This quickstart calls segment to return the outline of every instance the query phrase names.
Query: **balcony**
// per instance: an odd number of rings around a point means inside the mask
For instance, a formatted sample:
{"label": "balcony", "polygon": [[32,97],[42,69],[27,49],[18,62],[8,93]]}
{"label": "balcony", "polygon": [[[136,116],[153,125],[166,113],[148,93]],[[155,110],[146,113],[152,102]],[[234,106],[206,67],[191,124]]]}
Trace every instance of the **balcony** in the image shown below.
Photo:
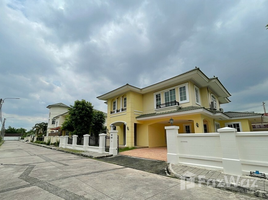
{"label": "balcony", "polygon": [[166,103],[156,105],[156,109],[167,108],[168,107],[175,106],[179,106],[179,102],[178,102],[175,100],[170,102],[164,102]]}
{"label": "balcony", "polygon": [[110,111],[110,114],[113,114],[125,111],[128,109],[126,108],[123,108],[119,109]]}

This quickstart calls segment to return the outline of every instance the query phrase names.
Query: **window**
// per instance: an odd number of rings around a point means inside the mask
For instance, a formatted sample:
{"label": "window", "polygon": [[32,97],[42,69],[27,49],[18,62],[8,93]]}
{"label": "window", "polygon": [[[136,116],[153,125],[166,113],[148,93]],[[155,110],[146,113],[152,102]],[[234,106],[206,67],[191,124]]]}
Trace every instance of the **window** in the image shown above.
{"label": "window", "polygon": [[112,103],[112,109],[110,113],[112,113],[110,114],[116,113],[117,105],[117,100],[114,100]]}
{"label": "window", "polygon": [[171,89],[171,90],[165,92],[165,103],[171,102],[176,100],[175,91],[175,89]]}
{"label": "window", "polygon": [[204,133],[208,133],[208,131],[207,124],[205,124],[203,125],[204,129]]}
{"label": "window", "polygon": [[216,122],[215,123],[215,131],[216,133],[219,128],[220,130],[220,124]]}
{"label": "window", "polygon": [[53,117],[52,122],[52,124],[55,124],[55,120],[56,121]]}
{"label": "window", "polygon": [[155,96],[156,108],[160,108],[161,102],[161,94],[156,94]]}
{"label": "window", "polygon": [[211,95],[211,108],[213,109],[217,109],[217,103],[216,99],[214,95]]}
{"label": "window", "polygon": [[188,84],[184,84],[184,85],[179,86],[179,94],[180,98],[179,96],[180,102],[180,103],[184,103],[189,102],[188,93]]}
{"label": "window", "polygon": [[127,100],[126,96],[123,100],[123,108],[126,108],[127,106]]}
{"label": "window", "polygon": [[240,122],[237,122],[233,123],[227,123],[226,126],[233,128],[234,128],[238,131],[236,132],[241,132],[242,130],[241,131],[241,126]]}
{"label": "window", "polygon": [[195,87],[195,93],[196,103],[200,105],[201,104],[200,99],[200,92],[199,88]]}
{"label": "window", "polygon": [[184,129],[185,133],[191,133],[191,128],[190,127],[192,126],[188,125],[184,125]]}

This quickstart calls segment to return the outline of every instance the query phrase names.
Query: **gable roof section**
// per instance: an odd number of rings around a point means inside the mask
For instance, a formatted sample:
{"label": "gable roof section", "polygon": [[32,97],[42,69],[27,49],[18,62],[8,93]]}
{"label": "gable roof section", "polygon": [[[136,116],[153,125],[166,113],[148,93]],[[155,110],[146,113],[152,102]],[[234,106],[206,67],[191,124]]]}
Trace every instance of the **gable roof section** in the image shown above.
{"label": "gable roof section", "polygon": [[162,90],[162,89],[188,81],[191,81],[199,87],[207,87],[211,89],[219,98],[220,103],[227,103],[231,101],[227,98],[231,96],[231,95],[227,90],[222,84],[217,77],[209,78],[198,68],[189,71],[171,78],[165,80],[151,85],[143,88],[140,88],[127,84],[123,86],[109,92],[97,97],[98,99],[103,100],[107,100],[114,97],[127,92],[129,91],[133,91],[138,93],[141,94]]}
{"label": "gable roof section", "polygon": [[55,103],[57,104],[52,104],[47,106],[47,108],[56,107],[64,107],[68,108],[70,107],[62,103]]}

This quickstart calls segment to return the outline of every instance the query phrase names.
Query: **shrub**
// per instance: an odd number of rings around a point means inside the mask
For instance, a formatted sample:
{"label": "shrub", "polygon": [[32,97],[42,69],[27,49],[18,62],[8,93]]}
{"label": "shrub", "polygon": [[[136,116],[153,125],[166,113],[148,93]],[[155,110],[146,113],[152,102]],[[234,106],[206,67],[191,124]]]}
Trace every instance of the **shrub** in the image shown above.
{"label": "shrub", "polygon": [[44,144],[49,145],[51,144],[51,140],[49,138],[48,141]]}

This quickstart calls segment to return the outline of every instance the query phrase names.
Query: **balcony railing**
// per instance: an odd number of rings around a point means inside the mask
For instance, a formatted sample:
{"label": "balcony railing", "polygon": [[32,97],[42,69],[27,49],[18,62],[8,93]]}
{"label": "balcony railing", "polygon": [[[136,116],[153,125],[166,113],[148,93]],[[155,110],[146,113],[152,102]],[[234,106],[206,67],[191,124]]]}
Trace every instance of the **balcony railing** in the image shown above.
{"label": "balcony railing", "polygon": [[173,106],[180,105],[178,104],[180,103],[175,100],[170,102],[164,102],[166,103],[156,105],[156,107],[157,109],[162,108]]}
{"label": "balcony railing", "polygon": [[127,110],[127,108],[123,108],[119,109],[110,111],[110,115],[111,114],[122,112]]}

